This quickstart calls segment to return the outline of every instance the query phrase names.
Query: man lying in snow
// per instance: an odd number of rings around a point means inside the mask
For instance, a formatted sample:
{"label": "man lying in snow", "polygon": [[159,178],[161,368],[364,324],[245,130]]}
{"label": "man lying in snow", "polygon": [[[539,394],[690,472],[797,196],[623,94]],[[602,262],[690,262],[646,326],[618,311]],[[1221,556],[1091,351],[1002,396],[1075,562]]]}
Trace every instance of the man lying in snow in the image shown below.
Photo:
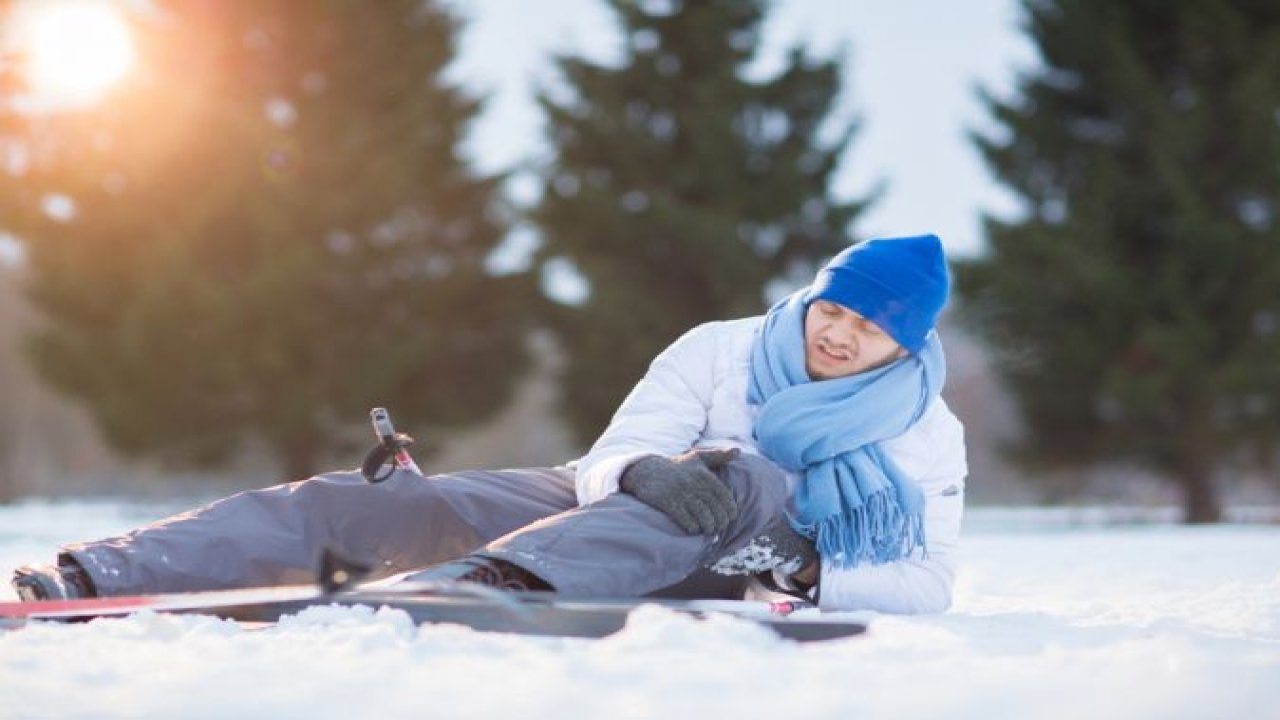
{"label": "man lying in snow", "polygon": [[587,455],[569,465],[551,468],[459,472],[425,477],[400,469],[382,483],[368,484],[358,472],[337,472],[234,496],[115,538],[63,547],[56,565],[18,568],[13,581],[22,599],[193,591],[312,582],[322,547],[374,567],[378,578],[416,570],[407,579],[470,581],[507,589],[550,589],[574,596],[730,596],[778,590],[808,597],[824,609],[868,609],[894,613],[942,612],[950,606],[966,470],[962,426],[940,397],[946,365],[934,324],[950,288],[945,259],[936,235],[871,240],[835,255],[810,285],[779,302],[764,316],[696,326],[659,355]]}

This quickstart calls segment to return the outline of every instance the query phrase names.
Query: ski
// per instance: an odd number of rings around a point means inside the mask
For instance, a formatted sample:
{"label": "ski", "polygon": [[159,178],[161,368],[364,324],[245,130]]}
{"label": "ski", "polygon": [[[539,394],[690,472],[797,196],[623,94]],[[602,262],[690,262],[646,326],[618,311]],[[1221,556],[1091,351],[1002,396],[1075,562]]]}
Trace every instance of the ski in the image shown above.
{"label": "ski", "polygon": [[318,599],[324,595],[316,586],[283,586],[278,587],[183,593],[84,598],[27,602],[0,602],[0,621],[11,625],[26,620],[61,620],[72,621],[125,615],[144,611],[167,612],[197,612],[203,609],[233,608]]}
{"label": "ski", "polygon": [[210,615],[238,621],[271,623],[314,606],[354,606],[385,607],[403,611],[416,623],[444,623],[464,625],[480,631],[565,637],[602,638],[623,629],[631,612],[642,605],[655,605],[700,618],[715,614],[728,615],[758,623],[784,638],[804,642],[843,638],[865,633],[866,625],[856,621],[787,617],[794,604],[723,600],[683,600],[612,598],[573,598],[554,593],[498,591],[465,583],[449,585],[409,585],[329,591],[313,585],[187,593],[47,601],[0,603],[0,626],[13,629],[32,621],[75,621],[124,616],[141,611]]}
{"label": "ski", "polygon": [[623,629],[631,612],[644,605],[655,605],[699,618],[722,613],[760,624],[784,638],[804,642],[845,638],[867,631],[861,622],[788,617],[793,611],[810,606],[804,601],[758,602],[731,600],[682,600],[639,598],[578,598],[552,592],[499,590],[474,583],[401,582],[389,585],[358,584],[369,575],[370,569],[326,549],[322,551],[315,584],[184,593],[0,603],[0,628],[18,628],[32,621],[75,621],[126,615],[142,611],[210,615],[243,622],[271,623],[314,606],[364,606],[395,609],[407,613],[414,622],[460,624],[482,631],[565,637],[602,638]]}
{"label": "ski", "polygon": [[623,629],[631,612],[644,605],[654,605],[699,618],[720,614],[748,620],[771,630],[780,637],[801,642],[838,639],[864,633],[867,626],[858,622],[786,617],[781,614],[776,603],[738,601],[576,598],[541,592],[501,592],[501,599],[453,593],[408,594],[365,590],[331,596],[318,601],[291,601],[263,606],[237,608],[234,619],[249,621],[273,621],[283,614],[292,614],[315,604],[359,605],[393,608],[405,612],[417,623],[445,623],[465,625],[480,631],[583,638],[603,638]]}

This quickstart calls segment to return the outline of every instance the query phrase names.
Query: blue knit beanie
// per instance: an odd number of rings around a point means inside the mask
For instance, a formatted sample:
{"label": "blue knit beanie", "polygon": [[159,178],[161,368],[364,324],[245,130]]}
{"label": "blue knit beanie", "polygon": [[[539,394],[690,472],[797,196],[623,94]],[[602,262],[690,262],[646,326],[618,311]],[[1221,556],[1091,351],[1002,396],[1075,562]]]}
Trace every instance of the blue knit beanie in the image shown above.
{"label": "blue knit beanie", "polygon": [[836,303],[854,311],[876,324],[912,354],[919,351],[946,301],[949,290],[949,278],[941,241],[935,234],[917,236],[874,239],[849,247],[832,258],[818,273],[805,298],[806,305],[820,299]]}

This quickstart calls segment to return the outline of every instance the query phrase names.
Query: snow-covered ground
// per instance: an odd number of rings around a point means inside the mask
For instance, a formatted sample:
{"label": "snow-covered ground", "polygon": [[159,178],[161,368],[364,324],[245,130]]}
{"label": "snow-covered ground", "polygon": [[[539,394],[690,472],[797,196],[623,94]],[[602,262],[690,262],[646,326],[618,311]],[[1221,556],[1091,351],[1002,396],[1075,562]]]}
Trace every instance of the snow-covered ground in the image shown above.
{"label": "snow-covered ground", "polygon": [[[149,615],[77,625],[43,624],[0,634],[0,718],[219,718],[455,717],[944,718],[1243,718],[1280,719],[1280,527],[1232,525],[1197,529],[1163,525],[1078,525],[1079,513],[977,510],[969,512],[965,562],[953,611],[943,616],[903,618],[871,615],[872,631],[865,637],[810,645],[791,644],[740,620],[694,621],[654,609],[634,614],[627,630],[601,641],[504,636],[445,626],[415,627],[397,612],[315,609],[267,630],[212,619]],[[166,513],[171,507],[109,503],[0,505],[0,569],[50,557],[58,542],[109,535]]]}

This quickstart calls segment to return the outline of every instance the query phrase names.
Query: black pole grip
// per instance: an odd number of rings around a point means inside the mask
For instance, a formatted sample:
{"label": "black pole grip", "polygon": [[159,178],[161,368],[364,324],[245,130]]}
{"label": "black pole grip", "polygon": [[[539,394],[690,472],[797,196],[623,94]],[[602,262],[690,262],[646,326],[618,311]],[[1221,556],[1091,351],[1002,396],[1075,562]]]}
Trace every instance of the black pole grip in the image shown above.
{"label": "black pole grip", "polygon": [[412,437],[404,433],[396,433],[395,435],[385,439],[372,447],[366,455],[361,466],[361,473],[367,482],[376,484],[388,479],[396,468],[394,461],[390,463],[391,467],[382,473],[382,468],[394,459],[395,454],[401,450],[413,445],[414,441]]}

